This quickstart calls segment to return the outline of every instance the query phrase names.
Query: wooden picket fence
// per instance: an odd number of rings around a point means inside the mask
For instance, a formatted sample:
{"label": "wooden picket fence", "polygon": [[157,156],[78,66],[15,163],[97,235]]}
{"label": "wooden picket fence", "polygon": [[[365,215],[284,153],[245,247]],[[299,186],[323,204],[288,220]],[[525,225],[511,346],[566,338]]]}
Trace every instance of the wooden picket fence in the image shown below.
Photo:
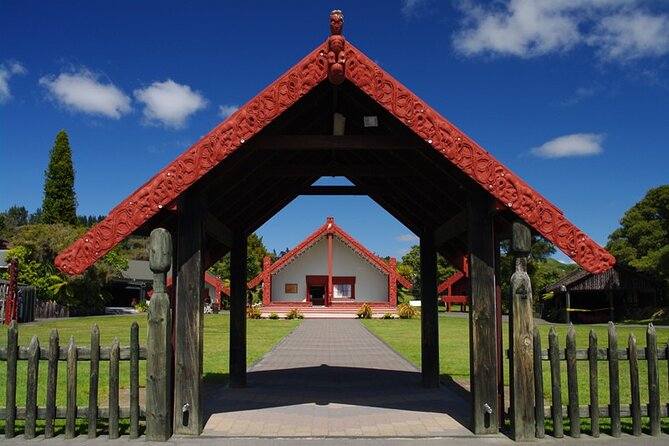
{"label": "wooden picket fence", "polygon": [[[548,339],[548,349],[542,349],[538,328],[534,328],[534,361],[536,438],[543,438],[545,434],[545,419],[552,418],[553,436],[560,438],[564,436],[564,423],[569,420],[569,436],[576,438],[580,437],[580,420],[590,418],[592,435],[597,438],[600,434],[600,418],[610,418],[611,434],[615,438],[621,435],[621,418],[632,418],[632,434],[637,436],[642,434],[642,417],[648,417],[650,426],[649,434],[655,436],[660,435],[660,426],[661,418],[669,416],[669,403],[661,402],[659,370],[661,360],[666,360],[669,365],[669,344],[658,349],[656,331],[652,324],[648,325],[645,348],[638,346],[635,336],[631,332],[628,339],[627,348],[619,348],[615,325],[609,322],[607,348],[599,348],[597,337],[592,329],[589,334],[589,347],[585,349],[576,349],[575,332],[574,326],[570,326],[566,337],[566,349],[559,348],[558,337],[554,328],[550,329]],[[610,405],[599,405],[599,362],[606,362],[608,368]],[[631,402],[621,402],[620,381],[620,365],[622,361],[628,361]],[[647,361],[648,404],[641,404],[639,361]],[[543,362],[548,362],[551,384],[551,406],[544,406]],[[586,378],[589,383],[589,405],[579,405],[579,395],[578,380]],[[561,390],[561,361],[566,363],[568,394],[567,406],[563,405]],[[578,361],[588,361],[588,377],[578,376]]]}
{"label": "wooden picket fence", "polygon": [[[54,423],[56,419],[65,419],[65,438],[73,438],[76,434],[76,419],[86,419],[89,439],[98,436],[98,420],[107,420],[109,439],[119,438],[119,419],[130,419],[129,436],[136,439],[139,435],[140,420],[145,418],[145,409],[139,405],[139,361],[147,358],[146,346],[139,346],[139,326],[135,321],[131,327],[130,346],[121,346],[115,337],[111,346],[100,346],[100,333],[97,325],[92,326],[90,346],[77,346],[72,337],[65,348],[61,348],[57,331],[52,330],[47,348],[41,347],[37,336],[33,336],[29,346],[18,346],[18,326],[13,321],[8,330],[7,347],[0,347],[0,360],[6,361],[7,370],[6,381],[6,404],[4,408],[0,407],[0,420],[5,420],[5,436],[10,439],[16,435],[16,420],[25,420],[24,437],[30,439],[36,437],[36,420],[44,420],[44,438],[54,437]],[[89,400],[87,407],[77,407],[77,364],[84,361],[90,363]],[[119,395],[120,361],[129,361],[130,396],[129,406],[119,408]],[[109,386],[108,407],[99,407],[98,398],[100,361],[109,361]],[[27,361],[26,392],[25,407],[17,407],[16,395],[17,383],[17,363],[22,360]],[[57,379],[60,361],[66,364],[66,407],[57,407],[56,402]],[[47,366],[46,407],[38,407],[37,400],[38,387],[44,389],[44,382],[40,387],[38,380],[40,363]]]}

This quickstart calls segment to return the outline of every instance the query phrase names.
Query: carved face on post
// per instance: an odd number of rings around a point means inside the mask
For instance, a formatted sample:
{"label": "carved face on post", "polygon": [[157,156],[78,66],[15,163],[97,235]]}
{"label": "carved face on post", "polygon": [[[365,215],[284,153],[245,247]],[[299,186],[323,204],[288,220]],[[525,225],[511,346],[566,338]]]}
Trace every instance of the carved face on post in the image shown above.
{"label": "carved face on post", "polygon": [[344,19],[343,14],[341,10],[333,10],[330,15],[330,27],[332,35],[340,35],[342,31]]}

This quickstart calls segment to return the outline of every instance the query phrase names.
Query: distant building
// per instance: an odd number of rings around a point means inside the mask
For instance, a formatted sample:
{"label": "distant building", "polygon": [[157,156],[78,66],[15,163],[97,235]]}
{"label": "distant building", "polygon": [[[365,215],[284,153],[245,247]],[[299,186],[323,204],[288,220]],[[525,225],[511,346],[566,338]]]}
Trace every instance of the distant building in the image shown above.
{"label": "distant building", "polygon": [[263,306],[271,308],[273,306],[317,306],[326,309],[334,309],[348,307],[358,307],[363,303],[368,303],[374,307],[394,309],[397,304],[397,283],[410,290],[411,284],[397,273],[396,260],[392,258],[387,263],[373,254],[337,225],[332,217],[328,217],[325,224],[318,229],[285,255],[272,263],[268,257],[264,259],[262,272],[248,283],[248,288],[253,289],[262,285]]}
{"label": "distant building", "polygon": [[634,313],[636,309],[651,307],[656,308],[661,298],[662,288],[660,283],[642,274],[620,265],[616,265],[603,273],[595,274],[589,273],[580,268],[574,271],[545,289],[549,292],[553,292],[553,298],[543,302],[543,315],[555,320],[566,322],[585,323],[592,323],[622,320]]}
{"label": "distant building", "polygon": [[[149,262],[145,260],[129,260],[127,270],[121,272],[122,276],[119,278],[115,278],[107,289],[112,295],[112,300],[106,304],[109,306],[130,306],[150,296],[153,285],[153,274],[149,266]],[[220,309],[221,297],[221,293],[225,296],[229,296],[230,292],[228,288],[224,286],[220,278],[215,276],[209,272],[205,272],[205,292],[204,301],[210,303],[217,303]],[[169,290],[171,288],[172,280],[171,269],[167,276],[167,284]]]}

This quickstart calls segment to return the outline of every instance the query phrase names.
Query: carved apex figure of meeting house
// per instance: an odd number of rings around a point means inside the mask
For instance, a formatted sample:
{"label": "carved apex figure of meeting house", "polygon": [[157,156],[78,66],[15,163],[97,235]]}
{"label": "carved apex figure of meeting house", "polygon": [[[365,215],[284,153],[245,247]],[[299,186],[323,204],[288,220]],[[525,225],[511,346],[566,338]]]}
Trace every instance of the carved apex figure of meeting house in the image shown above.
{"label": "carved apex figure of meeting house", "polygon": [[345,78],[344,68],[345,60],[345,38],[341,34],[343,28],[344,18],[343,14],[341,10],[333,10],[330,14],[330,25],[331,35],[328,40],[328,51],[327,55],[328,67],[328,78],[331,83],[335,85],[341,84]]}

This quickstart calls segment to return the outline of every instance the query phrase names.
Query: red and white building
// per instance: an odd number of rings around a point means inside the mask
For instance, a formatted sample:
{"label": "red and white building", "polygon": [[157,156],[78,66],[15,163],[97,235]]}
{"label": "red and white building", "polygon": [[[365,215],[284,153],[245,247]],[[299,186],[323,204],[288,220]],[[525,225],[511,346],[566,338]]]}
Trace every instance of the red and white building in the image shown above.
{"label": "red and white building", "polygon": [[393,311],[397,304],[397,284],[411,290],[411,283],[397,273],[395,258],[390,258],[388,263],[376,256],[338,226],[332,217],[328,217],[325,223],[293,249],[273,263],[267,256],[264,260],[262,272],[248,283],[248,289],[262,286],[263,306],[266,311],[280,311],[294,307],[317,307],[327,310],[357,309],[364,303],[368,303],[375,310]]}

